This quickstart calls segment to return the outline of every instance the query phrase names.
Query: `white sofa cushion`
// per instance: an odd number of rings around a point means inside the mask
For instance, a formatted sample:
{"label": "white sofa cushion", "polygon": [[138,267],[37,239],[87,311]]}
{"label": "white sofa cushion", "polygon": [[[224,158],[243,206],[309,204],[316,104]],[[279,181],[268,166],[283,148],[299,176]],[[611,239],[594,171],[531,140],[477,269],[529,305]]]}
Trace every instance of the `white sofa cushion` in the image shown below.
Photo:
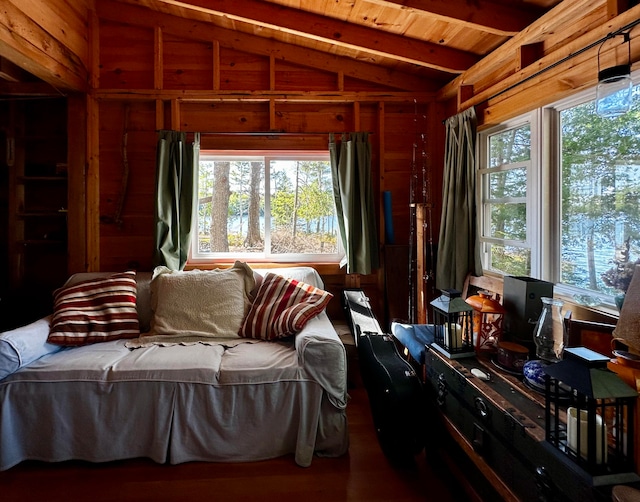
{"label": "white sofa cushion", "polygon": [[0,379],[4,378],[22,367],[27,365],[44,355],[61,350],[61,346],[52,344],[47,342],[47,338],[49,333],[49,327],[51,316],[48,316],[23,327],[5,332],[0,335]]}

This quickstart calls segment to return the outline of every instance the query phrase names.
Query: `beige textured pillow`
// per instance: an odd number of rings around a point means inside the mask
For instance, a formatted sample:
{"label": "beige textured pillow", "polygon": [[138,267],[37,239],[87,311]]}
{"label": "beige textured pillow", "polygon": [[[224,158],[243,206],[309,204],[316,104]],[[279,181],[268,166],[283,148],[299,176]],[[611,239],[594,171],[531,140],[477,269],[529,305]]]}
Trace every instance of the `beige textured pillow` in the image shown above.
{"label": "beige textured pillow", "polygon": [[621,340],[633,350],[633,352],[640,353],[640,265],[636,265],[632,279],[626,294],[625,298],[616,327],[613,332],[614,337]]}
{"label": "beige textured pillow", "polygon": [[156,267],[151,284],[151,294],[153,314],[150,335],[171,335],[177,338],[237,338],[239,330],[250,305],[249,294],[255,283],[252,269],[246,263],[236,262],[232,268],[207,271],[194,270],[186,272],[172,271],[165,267]]}

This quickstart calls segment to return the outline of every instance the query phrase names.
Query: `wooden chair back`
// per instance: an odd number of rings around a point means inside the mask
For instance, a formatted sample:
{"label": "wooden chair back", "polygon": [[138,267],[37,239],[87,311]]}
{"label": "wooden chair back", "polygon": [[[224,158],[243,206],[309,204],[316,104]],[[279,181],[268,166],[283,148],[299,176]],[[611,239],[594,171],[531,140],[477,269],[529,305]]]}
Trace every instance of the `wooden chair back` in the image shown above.
{"label": "wooden chair back", "polygon": [[583,346],[607,356],[613,356],[612,349],[613,330],[615,329],[615,324],[611,324],[577,319],[572,319],[570,310],[565,313],[565,324],[568,334],[568,346],[571,347]]}
{"label": "wooden chair back", "polygon": [[488,276],[476,276],[469,274],[465,280],[462,292],[462,298],[467,298],[475,294],[479,291],[488,291],[496,296],[494,298],[502,303],[503,287],[503,282],[500,278]]}

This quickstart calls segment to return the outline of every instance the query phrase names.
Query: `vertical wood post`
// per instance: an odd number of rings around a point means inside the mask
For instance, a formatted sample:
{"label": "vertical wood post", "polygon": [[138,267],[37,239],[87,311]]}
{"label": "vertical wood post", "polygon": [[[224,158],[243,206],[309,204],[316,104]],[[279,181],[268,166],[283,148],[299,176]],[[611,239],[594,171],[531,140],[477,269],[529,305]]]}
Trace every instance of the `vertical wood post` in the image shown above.
{"label": "vertical wood post", "polygon": [[221,78],[220,73],[220,45],[219,41],[215,40],[212,42],[213,54],[213,90],[220,90],[220,83]]}
{"label": "vertical wood post", "polygon": [[163,89],[163,74],[164,70],[163,66],[163,33],[160,27],[156,26],[154,29],[154,89],[159,90]]}
{"label": "vertical wood post", "polygon": [[67,192],[67,239],[68,259],[67,270],[68,274],[86,271],[88,262],[87,251],[87,205],[85,189],[86,185],[87,155],[88,151],[87,138],[87,102],[83,95],[74,94],[69,96],[67,100]]}
{"label": "vertical wood post", "polygon": [[87,260],[86,267],[87,271],[100,271],[100,184],[99,179],[100,175],[99,160],[99,105],[96,99],[91,95],[87,95],[86,105],[87,113],[87,162],[86,185],[86,252]]}
{"label": "vertical wood post", "polygon": [[428,316],[427,311],[428,310],[426,288],[425,289],[426,257],[426,237],[425,232],[427,228],[427,209],[428,205],[424,203],[416,204],[416,254],[417,258],[416,267],[416,297],[417,324],[426,324]]}

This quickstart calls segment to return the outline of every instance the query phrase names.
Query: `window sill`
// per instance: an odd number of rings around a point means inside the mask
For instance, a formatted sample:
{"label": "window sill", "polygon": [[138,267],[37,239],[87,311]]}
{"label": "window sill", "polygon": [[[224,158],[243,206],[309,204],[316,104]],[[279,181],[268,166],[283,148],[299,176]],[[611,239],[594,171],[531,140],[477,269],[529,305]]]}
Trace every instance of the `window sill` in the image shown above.
{"label": "window sill", "polygon": [[572,311],[572,317],[579,319],[598,322],[602,322],[615,324],[618,320],[619,314],[618,310],[614,307],[605,305],[599,305],[591,307],[579,304],[570,296],[563,294],[554,294],[555,297],[564,301],[564,305],[563,312]]}
{"label": "window sill", "polygon": [[[273,268],[281,268],[307,266],[316,269],[321,276],[326,275],[346,275],[346,269],[340,267],[340,263],[314,262],[273,262],[253,261],[246,260],[245,262],[252,268],[256,269]],[[212,270],[218,268],[227,268],[233,265],[236,260],[224,260],[208,261],[191,260],[185,265],[185,270],[192,270],[196,269],[203,270]]]}

